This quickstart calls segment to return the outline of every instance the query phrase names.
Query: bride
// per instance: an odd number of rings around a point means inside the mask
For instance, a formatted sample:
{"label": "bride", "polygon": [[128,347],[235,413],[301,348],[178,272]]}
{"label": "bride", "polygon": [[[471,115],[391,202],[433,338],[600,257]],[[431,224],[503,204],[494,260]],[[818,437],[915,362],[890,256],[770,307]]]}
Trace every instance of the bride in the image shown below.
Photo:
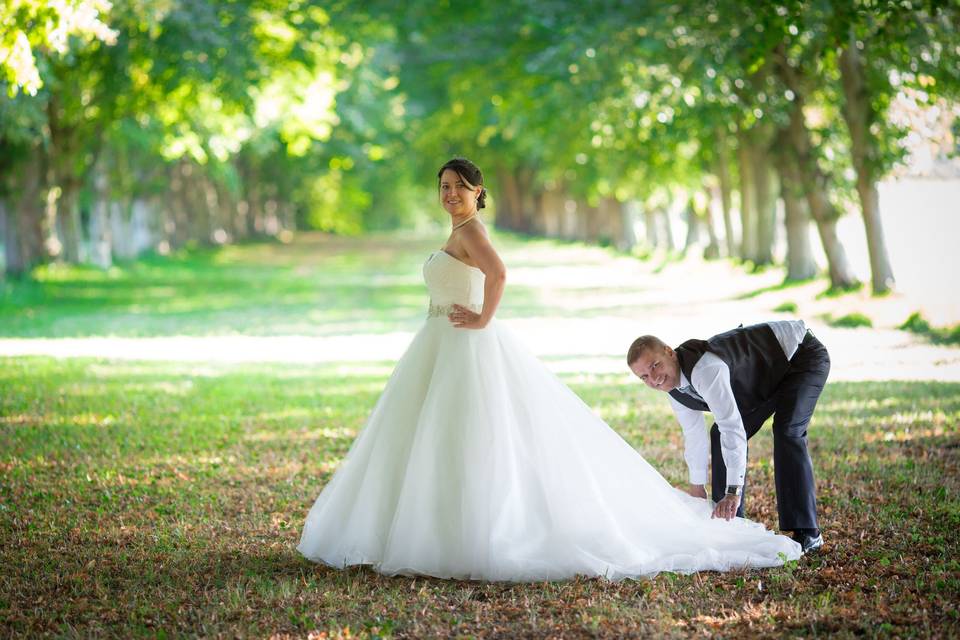
{"label": "bride", "polygon": [[427,319],[402,356],[366,424],[345,459],[308,513],[298,550],[308,559],[337,567],[367,563],[383,574],[425,575],[461,579],[527,581],[564,579],[579,575],[616,579],[650,576],[660,571],[682,572],[775,566],[800,556],[800,545],[745,519],[712,520],[710,504],[672,487],[664,478],[540,362],[494,316],[505,286],[505,269],[476,213],[487,197],[480,170],[467,159],[456,158],[446,163],[438,173],[440,202],[451,218],[452,230],[445,246],[428,257],[422,270],[430,296]]}

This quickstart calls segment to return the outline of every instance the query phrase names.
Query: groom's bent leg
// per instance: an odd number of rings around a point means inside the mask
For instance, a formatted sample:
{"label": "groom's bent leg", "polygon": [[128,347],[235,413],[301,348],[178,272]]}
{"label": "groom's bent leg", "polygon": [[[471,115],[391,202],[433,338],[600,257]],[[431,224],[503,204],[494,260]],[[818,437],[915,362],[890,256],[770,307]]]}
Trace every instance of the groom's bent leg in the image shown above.
{"label": "groom's bent leg", "polygon": [[774,443],[774,468],[780,530],[814,529],[818,528],[813,468],[807,447],[807,428],[830,371],[830,359],[826,348],[809,332],[791,360],[791,368],[777,390],[777,404],[773,421]]}

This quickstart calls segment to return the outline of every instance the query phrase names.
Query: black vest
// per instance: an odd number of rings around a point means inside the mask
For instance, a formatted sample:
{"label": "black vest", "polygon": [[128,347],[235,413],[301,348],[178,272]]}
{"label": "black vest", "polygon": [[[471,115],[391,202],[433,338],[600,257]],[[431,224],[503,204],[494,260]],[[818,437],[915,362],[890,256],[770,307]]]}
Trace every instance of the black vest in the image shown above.
{"label": "black vest", "polygon": [[[742,416],[747,415],[772,397],[790,367],[783,350],[772,329],[765,323],[738,328],[719,334],[705,341],[696,339],[687,340],[675,349],[681,370],[690,382],[693,369],[703,354],[709,351],[719,357],[729,367],[732,391],[738,408]],[[678,402],[692,409],[705,412],[710,410],[707,404],[675,389],[668,393]]]}

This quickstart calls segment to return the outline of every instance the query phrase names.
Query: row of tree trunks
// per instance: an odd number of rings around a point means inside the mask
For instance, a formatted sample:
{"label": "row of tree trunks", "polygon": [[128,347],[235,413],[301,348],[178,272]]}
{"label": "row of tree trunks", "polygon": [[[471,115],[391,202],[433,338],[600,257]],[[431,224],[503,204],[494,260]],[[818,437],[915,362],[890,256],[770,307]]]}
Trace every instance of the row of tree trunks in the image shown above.
{"label": "row of tree trunks", "polygon": [[569,197],[562,188],[544,189],[536,185],[534,172],[531,168],[509,169],[500,166],[497,171],[496,200],[497,207],[496,224],[498,228],[516,232],[617,246],[625,251],[636,243],[634,232],[634,213],[613,197],[600,198],[594,206],[584,200]]}
{"label": "row of tree trunks", "polygon": [[86,210],[81,215],[79,183],[62,168],[53,170],[51,153],[37,145],[17,152],[19,159],[5,173],[0,189],[0,231],[3,243],[3,262],[0,266],[0,274],[22,275],[41,262],[53,259],[71,262],[87,262],[106,268],[116,260],[132,259],[148,250],[166,251],[193,242],[204,244],[220,244],[246,238],[252,234],[276,236],[295,226],[295,212],[291,204],[279,199],[276,190],[257,186],[250,187],[239,198],[196,166],[184,161],[167,167],[168,191],[164,194],[117,197],[110,187],[111,178],[106,164],[96,163],[91,176],[91,197]]}

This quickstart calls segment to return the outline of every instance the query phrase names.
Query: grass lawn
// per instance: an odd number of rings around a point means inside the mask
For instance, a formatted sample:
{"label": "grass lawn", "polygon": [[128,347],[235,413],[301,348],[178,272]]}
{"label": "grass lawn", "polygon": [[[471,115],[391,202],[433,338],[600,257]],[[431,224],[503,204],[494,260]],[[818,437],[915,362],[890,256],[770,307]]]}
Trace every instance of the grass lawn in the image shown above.
{"label": "grass lawn", "polygon": [[[650,580],[611,583],[598,579],[518,585],[383,577],[365,568],[339,571],[311,564],[294,551],[304,515],[361,428],[391,370],[392,362],[301,364],[233,364],[0,357],[0,636],[171,636],[488,637],[746,636],[818,635],[947,637],[960,635],[960,384],[940,382],[836,382],[829,384],[810,430],[826,552],[774,570],[658,576]],[[260,335],[331,331],[341,322],[374,332],[419,321],[424,297],[418,280],[386,244],[331,245],[324,261],[314,261],[310,247],[251,246],[142,262],[106,273],[57,269],[36,283],[6,285],[0,305],[1,336],[212,335],[231,331]],[[626,376],[577,374],[564,378],[615,429],[675,483],[685,478],[679,431],[662,396],[643,390]],[[769,525],[776,524],[769,426],[751,440],[748,515]]]}

